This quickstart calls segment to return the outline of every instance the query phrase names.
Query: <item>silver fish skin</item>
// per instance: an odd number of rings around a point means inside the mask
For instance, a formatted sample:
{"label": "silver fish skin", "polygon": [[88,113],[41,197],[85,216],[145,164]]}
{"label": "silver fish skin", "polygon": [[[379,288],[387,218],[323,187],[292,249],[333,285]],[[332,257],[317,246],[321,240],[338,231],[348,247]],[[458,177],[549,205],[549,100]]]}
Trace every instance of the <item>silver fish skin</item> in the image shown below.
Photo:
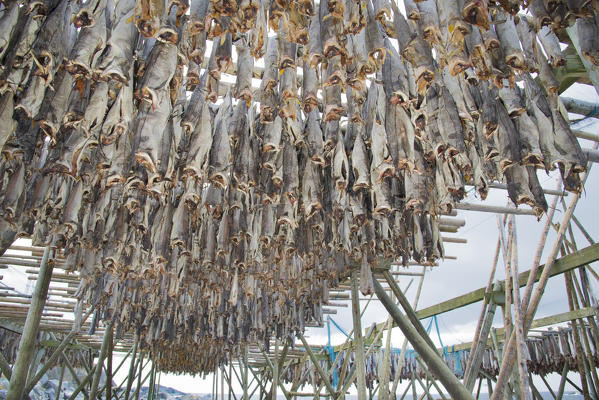
{"label": "silver fish skin", "polygon": [[106,52],[97,68],[101,71],[101,76],[107,79],[114,79],[122,83],[126,83],[131,79],[130,72],[134,50],[134,44],[137,40],[138,32],[134,25],[130,21],[133,16],[135,5],[135,0],[120,0],[117,4],[114,11],[111,29],[106,44]]}
{"label": "silver fish skin", "polygon": [[213,137],[212,147],[210,151],[209,166],[209,180],[224,189],[228,186],[229,180],[229,171],[231,167],[231,145],[229,127],[232,111],[231,95],[229,91],[219,109],[215,119]]}

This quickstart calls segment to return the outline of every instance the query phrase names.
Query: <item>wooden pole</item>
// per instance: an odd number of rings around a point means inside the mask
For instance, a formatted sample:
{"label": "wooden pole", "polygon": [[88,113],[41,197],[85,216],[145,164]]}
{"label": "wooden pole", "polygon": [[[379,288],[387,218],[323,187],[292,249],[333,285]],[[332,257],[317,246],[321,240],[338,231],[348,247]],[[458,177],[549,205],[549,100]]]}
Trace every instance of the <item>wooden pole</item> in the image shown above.
{"label": "wooden pole", "polygon": [[[564,235],[577,203],[581,195],[576,193],[572,197],[562,219],[556,240],[546,262],[533,295],[529,303],[526,302],[526,295],[530,289],[532,292],[532,284],[526,288],[524,296],[522,300],[522,309],[526,311],[524,322],[524,333],[527,333],[543,294],[562,243]],[[515,335],[512,333],[505,347],[504,354],[494,392],[491,400],[498,400],[502,398],[504,393],[506,384],[513,367],[515,352]],[[587,163],[587,172],[582,179],[583,185],[587,178],[592,164]]]}
{"label": "wooden pole", "polygon": [[[501,246],[501,239],[498,237],[490,275],[488,281],[481,311],[477,324],[470,352],[464,375],[464,383],[469,390],[472,390],[477,374],[473,374],[470,372],[474,361],[474,357],[477,352],[477,346],[480,346],[480,342],[479,338],[481,335],[481,331],[483,328],[485,316],[489,313],[486,306],[489,302],[493,288],[493,284]],[[504,215],[503,223],[505,223],[506,215]],[[486,344],[486,337],[482,341]]]}
{"label": "wooden pole", "polygon": [[432,341],[429,336],[409,302],[393,278],[389,273],[390,272],[384,269],[383,275],[396,298],[398,302],[404,310],[408,319],[412,325],[418,332],[423,339],[428,343],[431,348],[436,351],[436,347]]}
{"label": "wooden pole", "polygon": [[153,400],[154,398],[154,394],[155,374],[155,364],[152,360],[151,362],[150,379],[148,390],[147,400]]}
{"label": "wooden pole", "polygon": [[[272,373],[275,369],[270,359],[269,358],[267,353],[261,347],[260,350],[262,353],[265,359],[267,367],[269,368]],[[290,399],[289,394],[286,389],[280,381],[279,380],[278,385],[279,387],[284,396],[288,399]],[[247,368],[249,368],[249,366],[248,365],[245,372],[247,375]],[[246,380],[247,382],[247,377]]]}
{"label": "wooden pole", "polygon": [[[248,382],[248,347],[247,344],[243,353],[243,366],[242,375],[243,381],[242,379],[243,393],[243,400],[249,400],[248,391],[248,386],[247,388]],[[265,359],[266,357],[269,362],[267,355],[265,353]]]}
{"label": "wooden pole", "polygon": [[416,357],[416,359],[421,368],[425,373],[427,377],[430,381],[433,386],[438,392],[442,399],[446,400],[447,399],[443,393],[441,389],[436,382],[436,379],[431,375],[429,371],[420,359],[419,357]]}
{"label": "wooden pole", "polygon": [[274,354],[273,369],[272,374],[273,372],[273,379],[271,389],[271,400],[277,400],[277,387],[279,380],[279,356],[278,352],[279,342],[277,338],[275,338]]}
{"label": "wooden pole", "polygon": [[[80,382],[78,386],[75,390],[71,395],[68,400],[74,400],[80,392],[83,392],[86,399],[90,399],[89,395],[85,389],[85,387],[90,381],[95,370],[94,366],[86,376],[83,381]],[[72,376],[76,377],[76,373],[69,361],[66,358],[66,356],[63,356],[67,366]],[[78,382],[78,379],[75,380]]]}
{"label": "wooden pole", "polygon": [[[590,398],[590,390],[594,391],[590,374],[584,362],[584,354],[585,354],[580,341],[580,332],[578,328],[578,321],[574,318],[571,322],[572,328],[572,335],[574,342],[577,355],[576,360],[581,380],[582,391],[585,398]],[[570,311],[574,311],[575,309],[573,294],[573,290],[571,279],[571,272],[569,272],[564,275],[568,300]],[[596,397],[593,392],[594,397]]]}
{"label": "wooden pole", "polygon": [[113,325],[112,322],[106,327],[105,333],[104,331],[103,339],[97,362],[95,371],[93,377],[92,383],[89,396],[89,400],[96,400],[98,389],[100,379],[103,367],[104,360],[109,346],[112,341],[112,329]]}
{"label": "wooden pole", "polygon": [[564,362],[564,365],[562,370],[560,382],[557,393],[556,398],[557,400],[561,400],[563,397],[566,382],[567,378],[568,370],[569,367],[567,362]]}
{"label": "wooden pole", "polygon": [[214,372],[211,374],[213,375],[212,384],[212,389],[210,399],[212,400],[216,400],[215,393],[216,393],[215,391],[216,373]]}
{"label": "wooden pole", "polygon": [[332,387],[330,377],[328,373],[322,369],[322,367],[316,358],[311,348],[306,341],[304,336],[300,332],[300,339],[309,357],[318,373],[321,377],[325,386],[326,386],[327,390],[331,396],[335,396],[335,389]]}
{"label": "wooden pole", "polygon": [[[366,400],[366,379],[365,372],[366,372],[363,341],[361,323],[358,286],[359,275],[359,271],[356,267],[351,270],[351,286],[352,308],[353,325],[354,335],[354,350],[356,367],[358,396],[358,400]],[[373,280],[378,283],[376,279]]]}
{"label": "wooden pole", "polygon": [[112,366],[113,361],[114,341],[113,342],[114,334],[113,323],[111,323],[109,327],[110,329],[110,339],[108,345],[106,360],[107,360],[106,373],[105,396],[106,400],[110,400],[112,397],[112,390],[113,368],[113,364]]}
{"label": "wooden pole", "polygon": [[[43,367],[31,378],[28,381],[25,389],[25,393],[29,393],[33,389],[37,383],[46,373],[49,369],[53,367],[56,361],[64,351],[67,345],[69,344],[79,331],[80,330],[73,330],[66,335],[45,363]],[[82,321],[83,322],[91,315],[93,308],[91,308],[84,317]]]}
{"label": "wooden pole", "polygon": [[412,345],[427,365],[431,371],[439,380],[453,398],[461,399],[465,400],[469,399],[474,400],[471,394],[460,382],[444,362],[436,350],[432,349],[425,339],[420,336],[418,332],[410,323],[388,296],[378,281],[374,280],[375,293]]}
{"label": "wooden pole", "polygon": [[[143,364],[143,355],[141,352],[140,355],[139,370],[137,378],[137,383],[134,396],[135,400],[139,400],[139,395],[142,383],[142,377],[144,365]],[[92,400],[96,400],[94,399],[89,399]]]}
{"label": "wooden pole", "polygon": [[224,400],[225,385],[224,376],[224,367],[221,366],[221,400]]}
{"label": "wooden pole", "polygon": [[391,349],[391,338],[393,323],[392,317],[388,317],[386,325],[384,329],[387,333],[384,351],[382,367],[382,371],[380,372],[379,383],[380,390],[379,397],[382,400],[389,400],[389,387],[390,371]]}
{"label": "wooden pole", "polygon": [[[232,369],[231,367],[232,361],[233,360],[229,361],[229,371],[228,375],[226,371],[223,366],[222,372],[225,377],[225,380],[228,386],[228,399],[231,400],[231,395],[233,394],[232,385],[232,375],[231,377]],[[236,396],[235,399],[236,400]]]}
{"label": "wooden pole", "polygon": [[[262,380],[254,370],[249,366],[248,365],[248,369],[251,373],[254,378],[257,382],[259,387],[260,387],[260,390],[266,392],[265,383],[266,385],[266,377],[264,378],[264,382],[262,382]],[[251,395],[250,398],[252,397]]]}
{"label": "wooden pole", "polygon": [[473,342],[474,351],[470,356],[468,366],[464,378],[464,383],[468,390],[472,391],[479,373],[481,364],[487,345],[488,336],[491,330],[494,317],[496,312],[497,305],[494,300],[490,300],[484,317],[479,336],[476,342]]}
{"label": "wooden pole", "polygon": [[[420,279],[416,294],[412,304],[412,308],[415,309],[417,308],[422,289],[424,280],[424,273],[426,269],[423,267],[423,275]],[[401,350],[400,359],[398,365],[398,370],[401,371],[405,362],[405,357],[408,341],[405,337]],[[398,372],[394,378],[393,386],[391,392],[396,393],[400,375]],[[407,288],[403,291],[407,293]]]}
{"label": "wooden pole", "polygon": [[130,393],[132,386],[135,373],[136,360],[137,350],[139,342],[139,334],[136,333],[135,340],[132,353],[130,366],[127,381],[124,400],[129,400]]}
{"label": "wooden pole", "polygon": [[51,250],[47,247],[44,252],[40,266],[40,270],[32,297],[30,306],[22,333],[16,360],[13,367],[12,374],[6,398],[8,400],[21,400],[23,396],[27,379],[28,369],[34,354],[37,335],[41,317],[46,300],[49,285],[52,274],[54,264],[50,257]]}
{"label": "wooden pole", "polygon": [[228,373],[229,381],[229,387],[228,396],[228,400],[231,400],[231,395],[233,391],[232,388],[232,380],[231,376],[232,368],[232,359],[229,363],[229,375]]}
{"label": "wooden pole", "polygon": [[508,227],[511,243],[511,254],[512,258],[510,268],[513,285],[513,293],[514,315],[515,323],[513,328],[516,332],[518,371],[520,378],[520,383],[519,387],[520,393],[521,400],[531,400],[531,393],[529,385],[529,375],[527,365],[527,356],[528,352],[525,341],[526,337],[524,333],[523,324],[524,323],[522,313],[518,281],[518,267],[517,244],[516,224],[514,216],[512,214]]}

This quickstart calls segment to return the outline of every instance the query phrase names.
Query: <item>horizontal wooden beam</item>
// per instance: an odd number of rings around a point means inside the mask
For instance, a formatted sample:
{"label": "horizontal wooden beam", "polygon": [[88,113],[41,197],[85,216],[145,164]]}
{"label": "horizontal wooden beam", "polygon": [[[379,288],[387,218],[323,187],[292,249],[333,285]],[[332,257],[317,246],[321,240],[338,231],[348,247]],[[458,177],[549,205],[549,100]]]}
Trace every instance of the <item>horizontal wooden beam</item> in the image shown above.
{"label": "horizontal wooden beam", "polygon": [[470,211],[484,212],[505,214],[526,215],[536,216],[533,210],[529,209],[519,208],[513,208],[509,207],[497,206],[482,204],[477,204],[464,202],[460,202],[455,204],[455,208],[459,210]]}
{"label": "horizontal wooden beam", "polygon": [[599,150],[592,149],[586,148],[582,148],[583,153],[588,157],[588,161],[594,162],[595,163],[599,163]]}
{"label": "horizontal wooden beam", "polygon": [[599,142],[599,135],[590,133],[589,132],[585,132],[581,130],[575,130],[573,129],[572,131],[575,136],[579,138],[590,140],[592,141]]}
{"label": "horizontal wooden beam", "polygon": [[[563,273],[599,260],[599,244],[594,244],[578,251],[560,258],[555,261],[550,276],[554,276]],[[417,311],[418,318],[422,319],[443,313],[475,303],[483,300],[486,290],[486,286],[468,293],[440,303]],[[526,271],[519,274],[519,286],[522,287],[526,285],[530,271]],[[544,265],[539,268],[534,281],[537,282],[543,270]],[[499,282],[503,285],[505,281]]]}
{"label": "horizontal wooden beam", "polygon": [[467,239],[463,238],[452,237],[442,236],[442,241],[445,243],[460,243],[464,244],[467,243]]}
{"label": "horizontal wooden beam", "polygon": [[[534,320],[531,325],[531,329],[540,328],[574,320],[592,316],[596,313],[592,307],[585,308],[541,318]],[[469,342],[447,347],[447,352],[453,352],[463,350],[470,350],[472,342]],[[496,329],[497,338],[500,343],[503,342],[505,331],[503,327]],[[487,343],[488,348],[492,345],[492,341],[490,338]]]}

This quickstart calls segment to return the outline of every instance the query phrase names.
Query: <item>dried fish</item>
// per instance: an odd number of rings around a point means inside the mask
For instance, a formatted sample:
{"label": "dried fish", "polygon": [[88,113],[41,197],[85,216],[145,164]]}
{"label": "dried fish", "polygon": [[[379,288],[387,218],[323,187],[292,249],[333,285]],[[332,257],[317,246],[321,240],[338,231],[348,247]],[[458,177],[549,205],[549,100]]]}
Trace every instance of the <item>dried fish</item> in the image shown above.
{"label": "dried fish", "polygon": [[153,37],[157,34],[161,25],[161,22],[167,10],[167,5],[165,0],[141,0],[136,3],[134,15],[134,21],[135,25],[141,34],[148,38]]}
{"label": "dried fish", "polygon": [[130,66],[132,61],[134,48],[138,33],[134,25],[129,22],[133,16],[136,2],[133,0],[121,0],[116,5],[113,16],[112,27],[106,45],[106,51],[99,66],[102,76],[106,79],[114,79],[120,82],[124,83],[131,79],[129,75]]}
{"label": "dried fish", "polygon": [[230,93],[228,93],[220,107],[214,123],[213,143],[210,151],[209,172],[209,180],[224,189],[228,186],[231,154],[231,145],[229,135],[229,121],[232,110],[231,97]]}
{"label": "dried fish", "polygon": [[[92,25],[84,26],[79,34],[72,50],[71,51],[67,65],[67,70],[75,75],[80,75],[89,78],[95,68],[99,58],[106,44],[107,35],[106,18],[102,14]],[[105,10],[104,8],[101,13],[104,14]]]}

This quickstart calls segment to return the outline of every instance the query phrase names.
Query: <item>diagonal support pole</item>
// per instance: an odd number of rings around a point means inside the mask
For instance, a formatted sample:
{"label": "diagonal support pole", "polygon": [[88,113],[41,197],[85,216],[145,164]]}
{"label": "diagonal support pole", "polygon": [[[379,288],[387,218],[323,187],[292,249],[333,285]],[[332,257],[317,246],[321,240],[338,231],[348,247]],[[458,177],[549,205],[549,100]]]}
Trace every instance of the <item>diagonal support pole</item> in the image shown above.
{"label": "diagonal support pole", "polygon": [[316,358],[311,348],[308,344],[304,336],[300,332],[300,339],[310,359],[311,360],[324,383],[330,395],[334,397],[335,395],[335,391],[331,384],[331,380],[329,374],[325,371],[324,371],[322,367]]}
{"label": "diagonal support pole", "polygon": [[[63,339],[52,354],[45,363],[43,367],[36,373],[36,375],[29,379],[25,389],[25,393],[29,393],[35,386],[38,382],[46,373],[50,369],[55,365],[55,363],[63,352],[66,347],[79,332],[79,330],[73,330],[65,337]],[[93,311],[93,306],[86,314],[83,318],[82,323],[86,321]]]}
{"label": "diagonal support pole", "polygon": [[404,310],[409,321],[419,334],[434,351],[437,351],[435,346],[409,302],[397,284],[395,280],[391,275],[388,270],[383,270],[382,274],[389,285],[393,293]]}
{"label": "diagonal support pole", "polygon": [[[264,349],[262,349],[259,345],[259,348],[265,358],[266,364],[269,370],[273,373],[274,373],[275,369],[270,359]],[[288,392],[282,383],[279,380],[278,385],[279,389],[280,388],[286,399],[290,400],[290,397]]]}
{"label": "diagonal support pole", "polygon": [[444,362],[437,351],[431,348],[429,343],[424,339],[389,297],[380,283],[375,279],[373,283],[376,295],[392,317],[414,348],[418,353],[431,371],[443,385],[453,398],[467,400],[474,400],[471,394],[466,388],[457,378]]}
{"label": "diagonal support pole", "polygon": [[27,380],[28,370],[34,355],[36,340],[37,335],[39,331],[39,326],[48,291],[49,286],[54,266],[54,261],[50,259],[51,248],[46,247],[43,254],[36,284],[31,300],[30,306],[23,329],[23,331],[19,345],[19,350],[13,368],[7,395],[6,400],[21,400],[25,391],[25,387]]}

